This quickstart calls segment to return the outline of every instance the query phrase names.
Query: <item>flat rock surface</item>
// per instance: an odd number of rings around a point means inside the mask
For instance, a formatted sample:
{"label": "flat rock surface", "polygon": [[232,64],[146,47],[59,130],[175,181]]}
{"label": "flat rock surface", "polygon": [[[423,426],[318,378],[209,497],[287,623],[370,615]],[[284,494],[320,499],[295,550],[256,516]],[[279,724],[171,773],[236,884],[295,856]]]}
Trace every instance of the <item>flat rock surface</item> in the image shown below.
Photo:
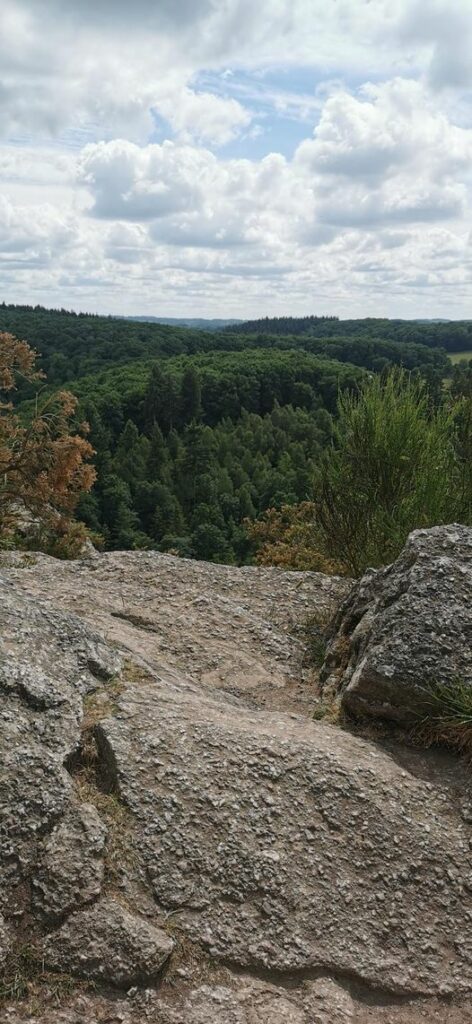
{"label": "flat rock surface", "polygon": [[158,906],[175,913],[180,926],[213,957],[245,967],[265,968],[288,973],[319,967],[355,977],[374,988],[394,994],[472,991],[472,883],[468,825],[460,818],[458,807],[451,806],[450,793],[407,774],[392,758],[365,741],[329,725],[282,713],[255,712],[191,688],[183,691],[158,681],[128,689],[118,700],[116,713],[98,725],[99,746],[108,778],[132,813],[146,869]]}
{"label": "flat rock surface", "polygon": [[[0,779],[5,823],[0,854],[1,900],[7,935],[21,950],[27,935],[42,965],[95,981],[95,991],[67,990],[61,997],[42,975],[39,994],[21,1004],[1,1007],[5,1024],[144,1024],[370,1024],[467,1024],[472,986],[472,890],[470,785],[465,767],[451,756],[374,742],[311,718],[316,698],[312,672],[306,666],[302,626],[313,613],[323,620],[346,596],[350,583],[316,574],[237,568],[190,562],[151,552],[112,553],[72,564],[42,556],[11,554],[1,556],[3,649],[0,664],[3,740]],[[108,989],[131,985],[128,996]]]}
{"label": "flat rock surface", "polygon": [[274,568],[234,567],[186,560],[154,552],[119,552],[105,554],[93,559],[75,562],[59,561],[44,555],[12,553],[0,556],[0,568],[26,593],[54,601],[59,607],[72,612],[103,634],[109,643],[116,644],[170,679],[182,677],[200,682],[207,688],[224,688],[229,694],[240,694],[260,705],[288,707],[292,695],[295,708],[307,697],[303,681],[304,644],[297,631],[314,610],[324,618],[333,612],[352,585],[348,581],[318,573],[285,572]]}

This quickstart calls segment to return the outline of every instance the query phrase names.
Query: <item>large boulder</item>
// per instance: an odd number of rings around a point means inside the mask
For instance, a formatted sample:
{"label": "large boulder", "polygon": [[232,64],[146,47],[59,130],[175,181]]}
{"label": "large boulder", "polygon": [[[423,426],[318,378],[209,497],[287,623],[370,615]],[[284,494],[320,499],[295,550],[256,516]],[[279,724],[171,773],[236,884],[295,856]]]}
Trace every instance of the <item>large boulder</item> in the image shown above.
{"label": "large boulder", "polygon": [[367,572],[343,603],[333,623],[332,636],[321,673],[321,683],[325,694],[340,693],[342,704],[349,712],[389,719],[408,727],[426,713],[431,692],[459,681],[464,685],[472,687],[472,529],[457,524],[412,532],[397,562],[383,570]]}

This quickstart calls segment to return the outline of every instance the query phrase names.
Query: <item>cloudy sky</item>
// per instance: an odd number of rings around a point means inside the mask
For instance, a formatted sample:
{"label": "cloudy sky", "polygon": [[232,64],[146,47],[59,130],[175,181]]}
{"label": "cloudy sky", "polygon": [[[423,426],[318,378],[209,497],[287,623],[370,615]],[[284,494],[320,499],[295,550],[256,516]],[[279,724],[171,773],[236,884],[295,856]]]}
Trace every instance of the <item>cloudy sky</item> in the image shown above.
{"label": "cloudy sky", "polygon": [[0,0],[0,299],[88,311],[175,316],[236,316],[325,313],[343,316],[472,317],[472,0]]}

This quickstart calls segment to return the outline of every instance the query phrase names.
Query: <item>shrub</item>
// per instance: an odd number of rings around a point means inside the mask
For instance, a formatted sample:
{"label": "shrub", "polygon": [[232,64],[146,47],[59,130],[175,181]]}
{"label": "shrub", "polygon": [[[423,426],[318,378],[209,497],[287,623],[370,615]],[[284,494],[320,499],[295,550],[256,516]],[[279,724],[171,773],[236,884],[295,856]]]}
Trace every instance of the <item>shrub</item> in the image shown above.
{"label": "shrub", "polygon": [[257,521],[245,520],[244,525],[256,551],[255,558],[256,564],[277,566],[281,568],[305,571],[317,571],[334,574],[345,572],[345,565],[330,558],[323,552],[323,540],[315,521],[315,504],[307,501],[297,505],[284,505],[279,509],[270,508]]}
{"label": "shrub", "polygon": [[[323,538],[324,551],[334,560],[345,564],[354,575],[359,575],[368,566],[378,566],[393,561],[401,551],[410,530],[470,517],[472,480],[468,458],[472,436],[464,405],[442,403],[438,408],[432,408],[424,382],[396,368],[384,377],[372,377],[362,384],[358,393],[340,394],[332,446],[323,455],[317,480],[314,507],[315,520]],[[460,425],[463,435],[459,444]]]}

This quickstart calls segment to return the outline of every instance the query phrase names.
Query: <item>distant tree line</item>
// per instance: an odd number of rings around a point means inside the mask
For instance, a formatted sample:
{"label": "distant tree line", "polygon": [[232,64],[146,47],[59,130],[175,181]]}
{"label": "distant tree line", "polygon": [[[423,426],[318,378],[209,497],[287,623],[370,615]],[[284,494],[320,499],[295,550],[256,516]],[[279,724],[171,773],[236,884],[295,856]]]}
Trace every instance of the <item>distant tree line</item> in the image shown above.
{"label": "distant tree line", "polygon": [[421,344],[429,347],[442,348],[449,352],[468,351],[472,346],[472,321],[399,320],[395,319],[363,318],[351,320],[340,320],[336,317],[309,317],[279,317],[248,321],[226,328],[227,332],[243,334],[259,334],[304,336],[309,335],[319,338],[338,337],[361,337],[409,343]]}

